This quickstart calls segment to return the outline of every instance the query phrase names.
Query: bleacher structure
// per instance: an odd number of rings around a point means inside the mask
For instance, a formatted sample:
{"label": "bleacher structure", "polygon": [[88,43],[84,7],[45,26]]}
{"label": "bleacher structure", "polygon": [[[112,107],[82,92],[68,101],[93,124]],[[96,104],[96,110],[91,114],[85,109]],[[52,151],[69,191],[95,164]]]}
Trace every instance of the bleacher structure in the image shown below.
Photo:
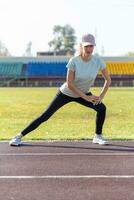
{"label": "bleacher structure", "polygon": [[[33,87],[58,86],[58,87],[65,81],[67,72],[66,65],[70,57],[64,56],[44,56],[40,57],[8,57],[0,58],[0,87]],[[112,80],[112,86],[134,86],[134,57],[103,57],[103,58],[106,63],[107,68],[111,76]],[[100,74],[101,73],[99,73],[96,80],[94,84],[96,86],[102,86],[104,82],[104,80]]]}
{"label": "bleacher structure", "polygon": [[[10,86],[10,84],[16,80],[19,80],[23,78],[22,75],[23,63],[17,63],[19,62],[13,63],[0,62],[0,86]],[[25,75],[24,76],[25,78]]]}

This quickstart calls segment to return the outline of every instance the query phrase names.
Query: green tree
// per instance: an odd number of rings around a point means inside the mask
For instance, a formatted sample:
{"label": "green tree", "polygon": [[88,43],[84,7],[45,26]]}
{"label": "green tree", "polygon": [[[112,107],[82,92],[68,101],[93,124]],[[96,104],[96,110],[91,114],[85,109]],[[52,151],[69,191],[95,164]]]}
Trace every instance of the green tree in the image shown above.
{"label": "green tree", "polygon": [[125,55],[128,56],[134,56],[134,52],[129,52]]}
{"label": "green tree", "polygon": [[54,37],[53,40],[48,43],[48,44],[50,48],[50,50],[55,51],[55,52],[62,51],[64,50],[65,52],[69,51],[74,52],[75,50],[74,45],[75,47],[76,41],[75,30],[68,24],[64,26],[56,25],[55,25],[53,29],[53,33]]}

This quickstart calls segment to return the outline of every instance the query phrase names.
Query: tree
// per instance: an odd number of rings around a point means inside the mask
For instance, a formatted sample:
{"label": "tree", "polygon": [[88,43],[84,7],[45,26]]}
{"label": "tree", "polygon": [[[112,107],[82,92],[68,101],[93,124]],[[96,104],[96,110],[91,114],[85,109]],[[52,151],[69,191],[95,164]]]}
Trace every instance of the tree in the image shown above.
{"label": "tree", "polygon": [[10,54],[6,46],[0,41],[0,56],[10,56]]}
{"label": "tree", "polygon": [[32,56],[31,50],[32,48],[32,42],[30,42],[32,41],[28,42],[25,52],[24,56],[30,56],[28,57]]}
{"label": "tree", "polygon": [[50,50],[54,51],[55,52],[62,51],[69,52],[67,51],[73,52],[75,51],[74,47],[76,43],[76,41],[75,30],[68,24],[64,26],[56,25],[55,25],[53,29],[54,39],[48,43],[48,44],[50,48]]}
{"label": "tree", "polygon": [[134,56],[134,52],[129,52],[125,55],[128,56]]}

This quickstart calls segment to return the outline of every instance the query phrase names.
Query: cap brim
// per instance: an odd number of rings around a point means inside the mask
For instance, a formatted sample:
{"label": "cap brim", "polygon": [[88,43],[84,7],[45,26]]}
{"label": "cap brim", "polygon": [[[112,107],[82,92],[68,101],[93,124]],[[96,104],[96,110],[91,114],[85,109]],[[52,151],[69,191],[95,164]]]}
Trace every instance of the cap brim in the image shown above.
{"label": "cap brim", "polygon": [[97,45],[94,43],[85,42],[81,44],[84,46],[92,45],[95,46]]}

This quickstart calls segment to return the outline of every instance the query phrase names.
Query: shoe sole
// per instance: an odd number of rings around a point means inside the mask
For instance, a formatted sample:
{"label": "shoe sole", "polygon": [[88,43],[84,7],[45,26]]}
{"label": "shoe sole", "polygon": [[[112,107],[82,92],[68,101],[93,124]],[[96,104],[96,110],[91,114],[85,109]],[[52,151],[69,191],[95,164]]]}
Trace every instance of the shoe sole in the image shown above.
{"label": "shoe sole", "polygon": [[16,146],[17,147],[22,145],[22,143],[20,144],[9,143],[10,146],[14,146],[15,147]]}
{"label": "shoe sole", "polygon": [[8,145],[16,147],[20,146],[21,145],[10,144]]}
{"label": "shoe sole", "polygon": [[105,145],[109,145],[109,143],[108,142],[101,144],[102,143],[92,142],[94,144]]}

